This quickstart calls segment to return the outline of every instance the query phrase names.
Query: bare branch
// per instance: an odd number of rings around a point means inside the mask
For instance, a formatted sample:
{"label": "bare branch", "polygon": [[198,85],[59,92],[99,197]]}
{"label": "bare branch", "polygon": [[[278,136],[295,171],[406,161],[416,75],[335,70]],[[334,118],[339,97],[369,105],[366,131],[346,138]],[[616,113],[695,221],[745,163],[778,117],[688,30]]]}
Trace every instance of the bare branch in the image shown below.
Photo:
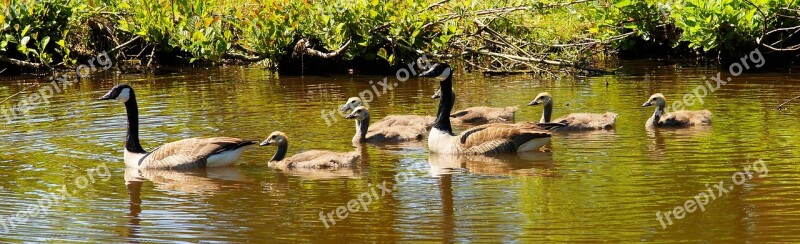
{"label": "bare branch", "polygon": [[35,69],[50,68],[40,63],[37,63],[20,60],[12,58],[9,58],[2,55],[0,55],[0,61],[8,63],[18,67],[26,68],[31,69]]}
{"label": "bare branch", "polygon": [[293,56],[302,55],[307,55],[327,59],[337,57],[344,51],[349,47],[352,42],[352,37],[348,41],[335,51],[326,53],[310,48],[308,44],[308,40],[302,39],[297,42]]}

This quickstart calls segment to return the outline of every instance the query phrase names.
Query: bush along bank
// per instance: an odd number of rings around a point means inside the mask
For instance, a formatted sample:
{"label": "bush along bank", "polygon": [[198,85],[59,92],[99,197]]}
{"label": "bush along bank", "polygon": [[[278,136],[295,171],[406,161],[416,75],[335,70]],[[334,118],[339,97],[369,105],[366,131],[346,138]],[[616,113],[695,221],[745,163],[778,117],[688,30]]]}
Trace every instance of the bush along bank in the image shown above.
{"label": "bush along bank", "polygon": [[343,73],[350,69],[383,72],[392,71],[391,66],[409,62],[424,54],[433,59],[456,61],[468,69],[489,74],[531,73],[554,77],[565,72],[573,74],[605,74],[614,68],[604,60],[613,56],[642,58],[641,53],[694,58],[724,64],[759,46],[766,56],[788,60],[777,64],[796,62],[800,43],[800,6],[793,0],[736,0],[704,1],[682,0],[664,1],[598,0],[548,1],[514,0],[495,3],[480,1],[411,0],[401,1],[353,0],[288,1],[276,0],[248,0],[234,3],[223,1],[156,0],[150,1],[124,0],[74,1],[62,0],[1,0],[0,11],[4,16],[0,23],[0,70],[3,74],[73,67],[105,51],[123,68],[144,68],[171,65],[257,64],[286,74]]}

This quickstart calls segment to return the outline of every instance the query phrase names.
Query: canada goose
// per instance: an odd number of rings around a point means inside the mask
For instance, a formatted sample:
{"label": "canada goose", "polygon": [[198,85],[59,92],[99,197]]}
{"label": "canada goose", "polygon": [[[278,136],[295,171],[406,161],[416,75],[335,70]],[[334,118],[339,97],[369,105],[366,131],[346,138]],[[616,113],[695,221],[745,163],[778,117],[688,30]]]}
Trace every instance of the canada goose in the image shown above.
{"label": "canada goose", "polygon": [[453,133],[449,117],[455,101],[455,95],[452,89],[452,75],[450,66],[446,63],[437,63],[419,76],[424,77],[438,77],[441,91],[442,91],[435,123],[429,134],[428,141],[429,150],[433,153],[456,154],[493,154],[530,151],[539,149],[550,140],[552,133],[538,125],[529,123],[511,124],[488,124],[475,127],[465,131],[458,135]]}
{"label": "canada goose", "polygon": [[334,169],[355,166],[360,156],[358,152],[340,153],[321,150],[311,150],[296,154],[288,158],[285,158],[288,147],[288,138],[283,132],[275,131],[264,141],[260,145],[262,146],[275,145],[279,148],[268,164],[269,167],[285,170],[289,170],[297,168],[314,169]]}
{"label": "canada goose", "polygon": [[[430,116],[410,115],[388,115],[379,121],[375,122],[370,126],[370,130],[373,130],[383,128],[387,128],[393,126],[412,126],[416,127],[421,126],[426,130],[430,129],[433,125],[434,117]],[[343,112],[352,110],[363,105],[362,100],[358,97],[351,97],[339,110]]]}
{"label": "canada goose", "polygon": [[[563,127],[562,130],[601,130],[605,129],[608,130],[613,129],[618,115],[615,113],[607,112],[603,114],[591,113],[573,113],[558,118],[554,120],[557,123],[564,123],[568,126]],[[532,106],[542,104],[544,107],[540,123],[549,123],[551,119],[553,104],[552,96],[547,92],[541,92],[527,105]]]}
{"label": "canada goose", "polygon": [[[458,124],[465,124],[480,125],[490,123],[513,123],[515,119],[515,112],[517,111],[517,107],[509,106],[504,108],[500,108],[481,106],[471,107],[461,110],[455,112],[450,115],[453,121]],[[431,98],[435,99],[441,97],[441,89],[439,89]]]}
{"label": "canada goose", "polygon": [[203,138],[190,138],[165,144],[148,153],[142,147],[139,140],[138,107],[134,91],[132,87],[126,84],[116,86],[98,100],[117,100],[124,103],[127,111],[128,126],[124,154],[124,160],[126,167],[137,168],[164,169],[190,169],[208,167],[220,167],[233,165],[240,157],[246,146],[256,144],[258,141],[253,141],[227,137]]}
{"label": "canada goose", "polygon": [[418,141],[423,139],[425,134],[427,131],[424,127],[418,126],[407,126],[397,125],[372,128],[374,127],[370,125],[369,126],[370,116],[368,109],[362,105],[354,109],[349,115],[344,118],[349,119],[356,119],[356,132],[352,140],[353,143],[372,142],[370,143],[385,142]]}
{"label": "canada goose", "polygon": [[668,113],[664,111],[666,104],[666,98],[660,93],[655,93],[642,105],[643,107],[656,105],[655,112],[646,122],[646,128],[665,127],[681,127],[704,126],[711,125],[712,112],[705,110],[694,111],[684,110],[675,111]]}

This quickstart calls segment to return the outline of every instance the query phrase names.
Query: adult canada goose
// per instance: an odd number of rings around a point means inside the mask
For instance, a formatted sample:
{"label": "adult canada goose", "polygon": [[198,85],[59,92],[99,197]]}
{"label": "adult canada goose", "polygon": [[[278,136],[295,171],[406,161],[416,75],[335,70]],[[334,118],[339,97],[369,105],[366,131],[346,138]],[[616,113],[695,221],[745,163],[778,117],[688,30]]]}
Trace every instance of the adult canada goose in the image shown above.
{"label": "adult canada goose", "polygon": [[[439,63],[433,65],[429,70],[420,74],[421,77],[437,77],[440,83],[441,97],[435,123],[429,134],[428,141],[429,150],[433,153],[456,154],[493,154],[530,151],[539,149],[550,140],[552,133],[542,126],[530,123],[510,124],[488,124],[475,127],[458,134],[453,133],[449,117],[455,101],[455,95],[452,89],[452,75],[450,66],[446,63]],[[552,127],[562,126],[557,124]]]}
{"label": "adult canada goose", "polygon": [[262,146],[275,145],[279,148],[268,164],[269,167],[285,170],[297,169],[301,168],[306,169],[334,169],[355,166],[360,156],[359,152],[340,153],[321,150],[311,150],[296,154],[288,158],[285,158],[288,147],[288,138],[283,132],[275,131],[264,141],[260,145]]}
{"label": "adult canada goose", "polygon": [[[427,130],[431,128],[433,124],[435,118],[431,116],[409,115],[389,115],[378,121],[374,123],[370,126],[370,130],[374,130],[380,128],[387,128],[393,126],[411,126],[415,127],[422,126]],[[351,97],[339,110],[343,112],[352,110],[363,105],[362,100],[358,97]]]}
{"label": "adult canada goose", "polygon": [[[615,113],[607,112],[603,114],[591,113],[573,113],[558,118],[554,120],[557,123],[564,123],[568,125],[563,128],[565,130],[594,130],[613,129],[618,115]],[[540,123],[547,123],[551,122],[551,118],[553,105],[553,100],[551,95],[547,92],[541,92],[527,105],[531,106],[540,105],[544,107]]]}
{"label": "adult canada goose", "polygon": [[[455,123],[460,124],[467,124],[478,125],[490,123],[513,123],[515,119],[515,113],[518,107],[509,106],[504,108],[500,108],[481,106],[471,107],[454,112],[450,116]],[[431,98],[435,99],[441,97],[441,89],[439,89]]]}
{"label": "adult canada goose", "polygon": [[124,160],[126,167],[137,168],[164,169],[190,169],[208,167],[220,167],[232,165],[239,159],[246,146],[255,144],[258,142],[227,137],[203,138],[190,138],[165,144],[148,153],[142,147],[139,140],[138,109],[134,89],[126,84],[116,86],[98,100],[118,100],[125,104],[127,114],[128,124],[124,155]]}
{"label": "adult canada goose", "polygon": [[362,105],[354,109],[349,115],[344,118],[349,119],[356,119],[356,132],[352,140],[353,143],[372,142],[370,143],[388,142],[418,141],[423,139],[425,134],[428,131],[424,127],[415,125],[409,126],[395,125],[391,126],[375,127],[369,125],[370,117],[368,109]]}
{"label": "adult canada goose", "polygon": [[707,126],[711,124],[712,113],[707,110],[692,111],[684,110],[675,111],[668,113],[665,112],[666,100],[664,96],[660,93],[655,93],[642,105],[642,107],[656,105],[655,112],[646,122],[646,128],[665,127],[682,127]]}

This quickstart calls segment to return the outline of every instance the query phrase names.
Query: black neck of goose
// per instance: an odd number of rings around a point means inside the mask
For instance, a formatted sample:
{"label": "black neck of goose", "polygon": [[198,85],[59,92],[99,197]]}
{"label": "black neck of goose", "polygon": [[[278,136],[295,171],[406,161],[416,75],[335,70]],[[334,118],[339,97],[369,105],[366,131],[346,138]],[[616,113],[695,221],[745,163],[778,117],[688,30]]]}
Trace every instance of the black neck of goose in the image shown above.
{"label": "black neck of goose", "polygon": [[452,129],[450,121],[450,114],[452,110],[455,100],[455,95],[452,89],[452,74],[450,74],[444,80],[440,81],[441,95],[436,120],[433,127],[439,130],[447,133],[452,134]]}
{"label": "black neck of goose", "polygon": [[370,121],[370,117],[367,117],[362,120],[356,120],[356,134],[355,136],[360,140],[365,140],[367,135],[368,130]]}
{"label": "black neck of goose", "polygon": [[541,123],[549,123],[551,120],[551,118],[553,106],[551,101],[548,101],[548,102],[544,104],[543,114],[541,119],[540,122]]}
{"label": "black neck of goose", "polygon": [[278,149],[275,154],[270,161],[279,161],[283,160],[287,152],[288,148],[288,143],[286,140],[282,140],[278,145]]}
{"label": "black neck of goose", "polygon": [[137,153],[147,153],[142,147],[140,143],[139,136],[139,125],[138,106],[136,101],[135,94],[133,90],[131,90],[129,99],[125,103],[126,110],[128,119],[128,125],[126,139],[125,149],[130,152]]}

